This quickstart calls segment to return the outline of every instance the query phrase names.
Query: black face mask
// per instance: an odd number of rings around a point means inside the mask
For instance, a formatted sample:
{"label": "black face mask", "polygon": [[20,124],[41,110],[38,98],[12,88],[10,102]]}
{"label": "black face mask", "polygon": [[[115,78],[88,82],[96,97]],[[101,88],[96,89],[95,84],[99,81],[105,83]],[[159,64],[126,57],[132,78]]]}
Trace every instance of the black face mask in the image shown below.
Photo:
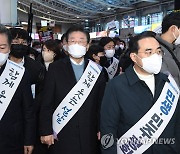
{"label": "black face mask", "polygon": [[100,61],[99,62],[101,66],[105,66],[105,65],[107,62],[107,57],[106,56],[102,56],[98,58],[100,58]]}
{"label": "black face mask", "polygon": [[27,46],[20,44],[12,44],[11,47],[10,55],[14,56],[16,58],[23,58],[26,54],[27,56],[28,50],[28,46]]}

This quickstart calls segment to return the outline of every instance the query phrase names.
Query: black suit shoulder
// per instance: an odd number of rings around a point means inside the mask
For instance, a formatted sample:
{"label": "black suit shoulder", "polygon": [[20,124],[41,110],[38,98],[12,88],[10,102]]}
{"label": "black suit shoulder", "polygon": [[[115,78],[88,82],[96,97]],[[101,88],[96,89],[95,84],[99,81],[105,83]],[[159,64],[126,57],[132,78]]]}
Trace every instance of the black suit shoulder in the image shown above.
{"label": "black suit shoulder", "polygon": [[31,84],[35,84],[43,80],[44,79],[45,69],[41,63],[37,61],[36,61],[31,58],[27,56],[26,56],[24,60],[24,67],[26,68],[30,75],[31,83]]}

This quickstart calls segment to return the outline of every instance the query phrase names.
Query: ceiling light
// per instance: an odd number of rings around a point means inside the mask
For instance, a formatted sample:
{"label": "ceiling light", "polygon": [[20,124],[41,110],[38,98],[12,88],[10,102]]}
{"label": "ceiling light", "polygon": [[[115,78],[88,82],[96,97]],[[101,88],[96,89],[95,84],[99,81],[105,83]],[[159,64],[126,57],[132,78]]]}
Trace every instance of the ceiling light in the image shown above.
{"label": "ceiling light", "polygon": [[28,25],[28,23],[26,22],[21,22],[22,25]]}
{"label": "ceiling light", "polygon": [[109,8],[108,6],[107,10],[111,10],[110,6]]}

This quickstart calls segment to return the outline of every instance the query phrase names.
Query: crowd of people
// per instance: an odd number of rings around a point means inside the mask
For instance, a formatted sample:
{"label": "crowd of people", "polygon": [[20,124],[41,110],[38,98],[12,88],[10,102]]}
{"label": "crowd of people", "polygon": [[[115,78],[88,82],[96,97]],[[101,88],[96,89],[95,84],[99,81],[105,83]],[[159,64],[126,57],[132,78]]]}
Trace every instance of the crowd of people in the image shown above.
{"label": "crowd of people", "polygon": [[0,153],[3,154],[128,154],[132,153],[157,154],[180,154],[180,106],[179,102],[180,72],[180,12],[172,12],[164,17],[162,24],[162,34],[157,34],[151,31],[146,31],[131,37],[129,42],[127,43],[119,38],[104,37],[94,44],[90,37],[89,33],[80,27],[72,27],[62,36],[61,40],[48,40],[42,43],[38,42],[33,42],[31,46],[28,41],[29,36],[26,30],[18,28],[12,28],[8,29],[4,26],[0,24]]}

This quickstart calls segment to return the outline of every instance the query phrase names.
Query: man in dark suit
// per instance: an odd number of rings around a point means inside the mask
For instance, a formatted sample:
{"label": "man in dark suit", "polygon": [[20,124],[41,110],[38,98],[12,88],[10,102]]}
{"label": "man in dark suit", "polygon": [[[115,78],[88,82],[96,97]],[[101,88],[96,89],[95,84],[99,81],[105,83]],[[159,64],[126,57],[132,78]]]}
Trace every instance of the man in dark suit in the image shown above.
{"label": "man in dark suit", "polygon": [[[101,134],[102,154],[117,154],[117,150],[125,154],[129,153],[160,154],[168,153],[175,154],[179,154],[178,149],[180,145],[178,141],[180,137],[180,111],[178,99],[179,95],[178,92],[179,90],[175,82],[171,82],[170,78],[165,74],[159,73],[162,65],[162,57],[163,53],[159,44],[151,32],[144,32],[130,39],[129,46],[130,56],[134,64],[129,67],[125,70],[125,73],[111,80],[107,85],[102,103],[101,112],[100,128]],[[177,101],[172,105],[167,103],[167,99],[170,99],[170,96],[166,94],[167,91],[163,89],[166,88],[171,92],[173,88],[173,93],[170,92]],[[167,120],[170,111],[173,115],[168,122]],[[174,89],[177,90],[177,98],[174,94]],[[139,121],[142,117],[143,122]],[[117,142],[117,139],[123,139]],[[150,113],[147,117],[146,113]],[[174,109],[172,112],[173,105],[174,105]],[[167,125],[162,125],[166,122]],[[157,136],[156,132],[160,133]],[[149,141],[144,144],[146,140]],[[156,143],[152,142],[156,140]],[[143,151],[137,151],[141,149]],[[156,120],[154,121],[154,116]],[[128,135],[132,133],[133,135]]]}
{"label": "man in dark suit", "polygon": [[[13,50],[10,53],[10,60],[11,60],[25,67],[29,73],[30,75],[30,80],[31,84],[35,84],[39,86],[37,87],[36,88],[36,97],[42,89],[39,89],[41,82],[44,78],[44,71],[45,71],[43,66],[42,66],[40,62],[36,61],[28,56],[28,51],[30,47],[28,47],[28,45],[27,41],[29,36],[28,35],[27,31],[23,29],[17,28],[11,28],[10,31],[12,35],[12,43],[13,45],[16,44],[20,45],[22,46],[12,46]],[[24,48],[23,46],[24,44]]]}
{"label": "man in dark suit", "polygon": [[[2,99],[10,97],[9,95],[5,96],[3,95],[7,93],[2,89],[2,85],[6,82],[0,83],[0,97],[1,101],[0,106],[0,113],[5,112],[0,120],[0,153],[5,154],[31,154],[33,149],[33,146],[35,138],[35,117],[33,104],[33,100],[28,76],[26,72],[27,71],[25,71],[20,82],[11,99],[10,102],[4,102],[9,104],[5,111],[2,107],[3,103]],[[4,72],[6,68],[8,56],[10,51],[11,40],[11,35],[8,29],[7,30],[4,26],[0,25],[0,79],[3,79],[2,74],[4,74]],[[11,88],[15,88],[12,83]]]}
{"label": "man in dark suit", "polygon": [[[53,134],[52,117],[53,113],[58,106],[64,101],[62,101],[71,90],[75,86],[82,76],[84,71],[87,67],[88,63],[90,63],[84,56],[86,52],[90,38],[89,34],[82,29],[74,27],[68,30],[67,35],[68,49],[69,57],[55,62],[50,64],[48,73],[47,73],[43,96],[42,106],[40,116],[40,121],[41,139],[42,143],[50,145],[50,154],[73,154],[71,153],[79,154],[98,154],[98,139],[97,135],[99,135],[98,121],[99,117],[99,110],[105,86],[105,78],[101,72],[93,87],[83,104],[79,109],[69,121],[57,135],[58,140],[54,140]],[[81,89],[81,87],[78,88]]]}

